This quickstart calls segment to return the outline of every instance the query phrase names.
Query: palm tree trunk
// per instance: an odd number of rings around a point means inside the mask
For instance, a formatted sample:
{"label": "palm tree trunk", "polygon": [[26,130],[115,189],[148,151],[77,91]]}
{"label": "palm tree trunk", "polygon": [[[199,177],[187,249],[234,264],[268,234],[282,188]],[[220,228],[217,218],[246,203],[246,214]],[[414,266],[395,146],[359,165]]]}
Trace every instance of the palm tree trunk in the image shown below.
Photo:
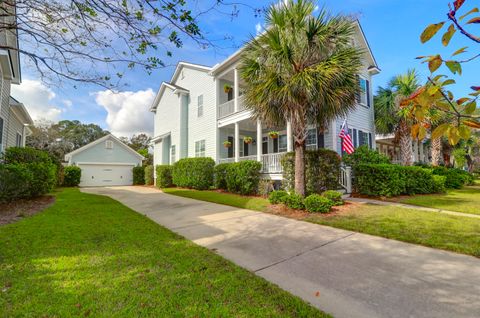
{"label": "palm tree trunk", "polygon": [[295,142],[295,192],[303,197],[305,196],[305,157],[305,143],[299,143]]}
{"label": "palm tree trunk", "polygon": [[409,126],[405,120],[401,120],[400,125],[399,133],[400,135],[400,142],[399,140],[402,159],[402,164],[406,166],[408,166],[412,165],[413,150],[412,149],[412,139]]}
{"label": "palm tree trunk", "polygon": [[440,166],[441,154],[442,145],[441,138],[435,138],[433,139],[432,140],[431,149],[432,165],[435,166]]}

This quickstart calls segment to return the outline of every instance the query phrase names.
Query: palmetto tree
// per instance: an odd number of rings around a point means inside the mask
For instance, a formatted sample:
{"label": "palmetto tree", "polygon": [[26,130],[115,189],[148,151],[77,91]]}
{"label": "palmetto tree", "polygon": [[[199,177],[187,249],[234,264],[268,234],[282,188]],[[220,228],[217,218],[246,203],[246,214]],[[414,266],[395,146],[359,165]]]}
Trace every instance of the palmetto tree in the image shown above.
{"label": "palmetto tree", "polygon": [[377,133],[388,134],[393,133],[399,142],[402,158],[402,165],[411,165],[413,155],[411,130],[412,122],[409,115],[410,106],[401,106],[412,94],[416,92],[419,87],[418,74],[413,70],[409,70],[407,73],[398,75],[391,79],[386,88],[379,88],[374,99],[375,111],[375,122]]}
{"label": "palmetto tree", "polygon": [[295,191],[301,195],[305,194],[304,156],[307,124],[315,124],[321,128],[326,127],[333,119],[345,115],[355,108],[355,99],[359,89],[357,75],[361,67],[361,59],[362,51],[352,46],[352,40],[355,30],[355,24],[350,18],[339,15],[331,15],[322,9],[317,16],[312,16],[316,5],[310,0],[289,0],[270,7],[266,16],[266,31],[253,40],[247,45],[242,58],[241,74],[246,83],[245,100],[246,108],[250,109],[255,116],[270,126],[280,126],[290,121],[294,138],[295,158]]}

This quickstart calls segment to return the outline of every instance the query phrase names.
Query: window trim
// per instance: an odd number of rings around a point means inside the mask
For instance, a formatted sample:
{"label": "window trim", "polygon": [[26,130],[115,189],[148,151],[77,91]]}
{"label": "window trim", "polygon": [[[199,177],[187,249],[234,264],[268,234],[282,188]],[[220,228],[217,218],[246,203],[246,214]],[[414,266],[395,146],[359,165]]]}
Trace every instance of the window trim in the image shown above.
{"label": "window trim", "polygon": [[365,76],[361,75],[357,75],[359,88],[360,86],[361,88],[361,80],[364,80],[365,82],[365,97],[366,103],[363,103],[362,100],[362,92],[360,92],[358,96],[357,103],[358,104],[366,108],[370,108],[370,87],[369,89],[370,82]]}
{"label": "window trim", "polygon": [[[305,145],[306,149],[317,149],[318,147],[318,132],[317,128],[307,128],[307,135],[305,139]],[[315,141],[316,142],[308,144],[308,133],[311,129],[312,130],[314,131]]]}
{"label": "window trim", "polygon": [[[204,139],[199,140],[195,141],[195,157],[205,157],[206,149],[206,140]],[[202,144],[203,146],[203,151],[202,148]]]}
{"label": "window trim", "polygon": [[16,135],[16,147],[23,147],[23,135],[19,132],[17,130]]}
{"label": "window trim", "polygon": [[[197,96],[197,118],[203,117],[204,113],[204,96],[205,95],[201,94]],[[201,103],[200,105],[200,101],[201,99]]]}
{"label": "window trim", "polygon": [[172,163],[176,162],[176,145],[171,145],[170,148],[170,159],[171,163],[169,164],[174,164]]}

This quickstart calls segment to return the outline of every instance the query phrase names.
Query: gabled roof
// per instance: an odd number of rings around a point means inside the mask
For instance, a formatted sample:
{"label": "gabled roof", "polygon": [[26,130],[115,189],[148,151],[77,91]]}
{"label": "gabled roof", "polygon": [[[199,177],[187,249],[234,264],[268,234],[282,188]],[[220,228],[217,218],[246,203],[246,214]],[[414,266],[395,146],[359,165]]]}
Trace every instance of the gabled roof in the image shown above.
{"label": "gabled roof", "polygon": [[90,143],[71,152],[65,155],[65,161],[69,161],[70,158],[74,155],[84,151],[111,138],[112,139],[122,146],[122,147],[138,157],[139,159],[143,160],[146,158],[141,155],[112,134],[107,134],[107,135],[96,140]]}
{"label": "gabled roof", "polygon": [[11,96],[10,95],[9,103],[11,108],[14,113],[22,123],[22,124],[27,125],[33,125],[34,123],[31,117],[23,103],[21,103]]}
{"label": "gabled roof", "polygon": [[[236,51],[231,55],[221,62],[217,64],[212,68],[211,72],[212,76],[218,74],[228,66],[236,61],[240,58],[241,54],[245,49],[247,45],[245,45]],[[375,71],[379,72],[380,70],[371,50],[370,46],[367,40],[360,23],[357,18],[354,22],[357,27],[362,40],[363,40],[365,45],[367,49],[367,54],[371,60],[372,65],[368,68],[370,72],[371,71]]]}
{"label": "gabled roof", "polygon": [[153,113],[156,109],[164,93],[166,88],[171,88],[176,95],[181,93],[188,94],[189,90],[181,87],[175,84],[175,83],[180,75],[183,68],[188,68],[197,70],[205,72],[211,72],[211,67],[206,66],[202,65],[184,62],[179,62],[171,79],[169,82],[162,82],[155,98],[150,109]]}

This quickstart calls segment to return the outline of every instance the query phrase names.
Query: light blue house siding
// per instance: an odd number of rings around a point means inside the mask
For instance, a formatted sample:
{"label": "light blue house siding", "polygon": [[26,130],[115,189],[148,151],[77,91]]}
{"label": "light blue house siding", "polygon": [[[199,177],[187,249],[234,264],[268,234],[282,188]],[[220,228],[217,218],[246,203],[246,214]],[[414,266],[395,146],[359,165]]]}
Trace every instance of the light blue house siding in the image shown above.
{"label": "light blue house siding", "polygon": [[112,141],[113,145],[112,149],[106,149],[106,140],[97,144],[86,149],[78,153],[72,155],[70,160],[71,164],[75,165],[79,163],[117,163],[141,165],[142,160],[131,151],[127,149],[116,140],[113,138],[108,138],[107,140]]}

